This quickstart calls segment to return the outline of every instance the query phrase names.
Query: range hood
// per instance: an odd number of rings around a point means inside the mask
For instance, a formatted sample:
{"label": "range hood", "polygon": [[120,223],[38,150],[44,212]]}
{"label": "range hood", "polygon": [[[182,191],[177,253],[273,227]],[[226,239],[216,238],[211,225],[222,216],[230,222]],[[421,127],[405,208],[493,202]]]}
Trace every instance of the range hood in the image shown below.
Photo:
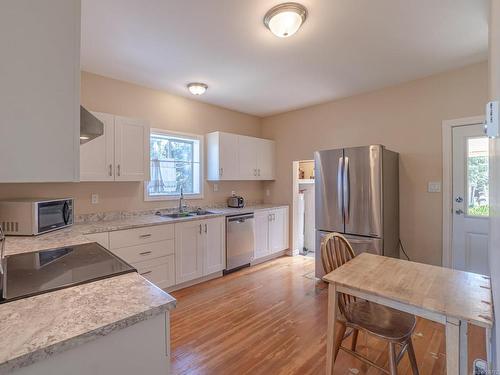
{"label": "range hood", "polygon": [[104,123],[97,118],[82,106],[80,106],[80,144],[83,144],[92,140],[104,134]]}

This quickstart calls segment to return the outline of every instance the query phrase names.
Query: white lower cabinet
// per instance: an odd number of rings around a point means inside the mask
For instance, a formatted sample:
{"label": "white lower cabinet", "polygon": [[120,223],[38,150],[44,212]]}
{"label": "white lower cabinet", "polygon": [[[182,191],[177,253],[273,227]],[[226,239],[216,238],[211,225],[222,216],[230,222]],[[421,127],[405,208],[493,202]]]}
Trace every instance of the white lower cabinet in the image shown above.
{"label": "white lower cabinet", "polygon": [[176,283],[178,284],[189,281],[224,270],[225,261],[224,242],[224,217],[180,223],[175,224],[175,259]]}
{"label": "white lower cabinet", "polygon": [[163,257],[140,262],[135,264],[138,273],[156,285],[165,288],[175,285],[175,265],[174,254]]}
{"label": "white lower cabinet", "polygon": [[288,249],[288,207],[283,207],[281,208],[259,211],[255,212],[255,250],[254,259],[262,258],[282,251]]}

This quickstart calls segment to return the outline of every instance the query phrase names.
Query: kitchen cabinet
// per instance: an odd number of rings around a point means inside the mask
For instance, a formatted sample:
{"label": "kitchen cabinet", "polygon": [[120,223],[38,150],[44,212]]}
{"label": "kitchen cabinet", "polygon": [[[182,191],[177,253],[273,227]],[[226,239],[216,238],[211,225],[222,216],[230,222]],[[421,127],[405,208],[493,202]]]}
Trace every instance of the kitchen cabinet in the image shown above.
{"label": "kitchen cabinet", "polygon": [[107,232],[102,232],[104,233],[100,233],[88,234],[84,236],[91,241],[95,242],[107,249],[109,249],[109,233]]}
{"label": "kitchen cabinet", "polygon": [[237,180],[239,173],[239,161],[238,140],[238,136],[234,134],[219,132],[208,133],[206,137],[207,141],[207,150],[208,180],[220,181],[221,180]]}
{"label": "kitchen cabinet", "polygon": [[208,175],[208,180],[216,181],[227,180],[270,180],[274,179],[275,171],[275,158],[274,154],[275,142],[270,140],[252,137],[221,132],[215,132],[207,134],[207,151],[208,159],[207,163]]}
{"label": "kitchen cabinet", "polygon": [[107,114],[91,112],[104,123],[104,134],[80,146],[80,181],[149,181],[149,142],[150,128],[146,121]]}
{"label": "kitchen cabinet", "polygon": [[0,170],[0,182],[73,182],[79,179],[80,89],[80,44],[81,0],[45,0],[42,4],[28,0],[0,1],[0,43],[2,47],[0,95],[0,159],[2,163]]}
{"label": "kitchen cabinet", "polygon": [[224,230],[224,219],[220,217],[211,219],[191,221],[175,224],[175,259],[176,281],[177,284],[189,281],[224,270],[225,261]]}
{"label": "kitchen cabinet", "polygon": [[258,211],[255,214],[255,251],[254,258],[257,259],[265,257],[282,251],[288,249],[288,207],[284,207],[274,209]]}

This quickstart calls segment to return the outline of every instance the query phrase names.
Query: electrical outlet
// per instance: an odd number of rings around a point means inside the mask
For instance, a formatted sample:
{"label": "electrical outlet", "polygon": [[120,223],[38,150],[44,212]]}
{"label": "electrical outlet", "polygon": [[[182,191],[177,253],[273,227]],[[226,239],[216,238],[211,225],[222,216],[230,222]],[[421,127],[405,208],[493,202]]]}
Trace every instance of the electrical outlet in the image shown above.
{"label": "electrical outlet", "polygon": [[218,192],[219,188],[218,184],[213,184],[213,190],[214,192]]}
{"label": "electrical outlet", "polygon": [[91,196],[91,203],[94,204],[98,204],[99,202],[99,195],[95,193],[94,192]]}
{"label": "electrical outlet", "polygon": [[441,182],[429,182],[428,185],[428,192],[431,193],[440,193],[441,191]]}

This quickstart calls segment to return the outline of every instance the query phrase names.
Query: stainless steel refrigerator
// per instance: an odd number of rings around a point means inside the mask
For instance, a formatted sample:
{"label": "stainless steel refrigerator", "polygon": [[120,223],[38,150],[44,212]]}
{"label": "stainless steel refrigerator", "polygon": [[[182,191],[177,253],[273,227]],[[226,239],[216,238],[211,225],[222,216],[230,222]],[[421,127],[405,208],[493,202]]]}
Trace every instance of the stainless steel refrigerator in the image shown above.
{"label": "stainless steel refrigerator", "polygon": [[315,152],[315,185],[316,271],[316,277],[321,278],[324,274],[321,262],[321,242],[324,236],[330,232],[338,232],[345,235],[353,247],[355,253],[369,252],[392,257],[399,257],[399,154],[388,150],[383,146],[377,144],[368,146],[320,151]]}

